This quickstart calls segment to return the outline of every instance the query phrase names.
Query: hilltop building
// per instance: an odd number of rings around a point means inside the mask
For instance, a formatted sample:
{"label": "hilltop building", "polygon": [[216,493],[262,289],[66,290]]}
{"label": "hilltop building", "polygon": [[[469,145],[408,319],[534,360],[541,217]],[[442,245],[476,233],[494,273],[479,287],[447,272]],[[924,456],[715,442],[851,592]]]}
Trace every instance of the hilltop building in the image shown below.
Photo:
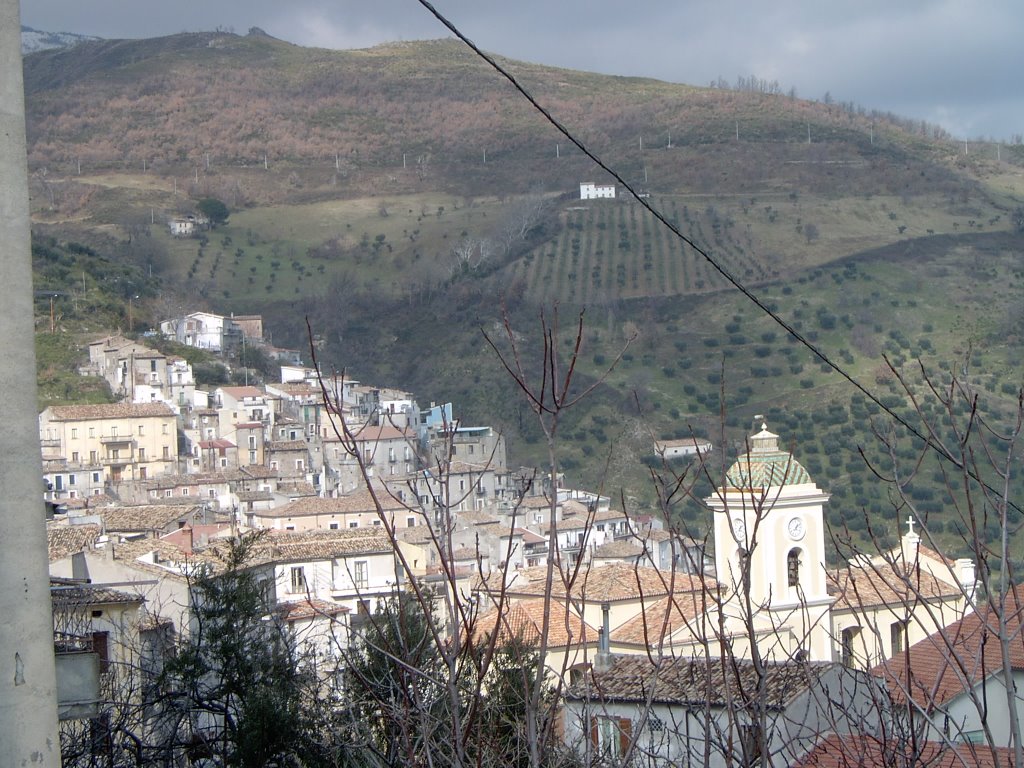
{"label": "hilltop building", "polygon": [[614,184],[598,184],[591,182],[580,182],[580,199],[584,200],[593,199],[614,199],[616,196],[616,190]]}

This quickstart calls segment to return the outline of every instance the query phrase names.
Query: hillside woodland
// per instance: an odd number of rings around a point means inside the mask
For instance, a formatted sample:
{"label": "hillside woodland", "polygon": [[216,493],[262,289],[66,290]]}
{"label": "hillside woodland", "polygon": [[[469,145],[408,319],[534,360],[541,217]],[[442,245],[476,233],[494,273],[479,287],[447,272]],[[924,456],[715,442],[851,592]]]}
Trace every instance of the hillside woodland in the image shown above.
{"label": "hillside woodland", "polygon": [[[655,496],[647,477],[655,437],[706,436],[728,454],[761,413],[832,496],[831,523],[867,537],[866,514],[888,522],[874,532],[895,541],[895,513],[860,454],[915,463],[921,453],[911,442],[893,452],[876,441],[882,410],[736,290],[722,272],[730,274],[887,406],[915,416],[900,375],[933,417],[923,375],[955,373],[972,387],[995,426],[1015,408],[1021,383],[1019,360],[1024,326],[1023,147],[954,141],[934,127],[852,105],[803,100],[754,79],[703,87],[572,71],[501,59],[501,63],[567,128],[621,177],[615,201],[579,201],[580,181],[613,182],[491,69],[455,40],[392,44],[355,52],[295,47],[254,30],[244,37],[223,33],[186,34],[153,40],[101,41],[25,57],[30,172],[37,243],[37,288],[56,302],[38,301],[41,337],[57,330],[71,349],[106,324],[141,330],[182,307],[263,313],[276,343],[306,349],[316,340],[324,364],[437,401],[453,400],[465,420],[493,423],[508,432],[513,457],[529,464],[541,448],[536,426],[481,335],[505,323],[527,340],[542,310],[570,319],[585,311],[581,380],[597,386],[587,406],[565,417],[559,459],[571,482],[598,486],[636,510],[651,510]],[[926,458],[910,489],[954,550],[958,531],[946,508],[941,469]],[[167,219],[196,210],[201,198],[224,201],[228,220],[194,238],[170,238]],[[119,267],[129,278],[98,280],[67,250],[69,242]],[[682,504],[672,512],[697,524],[700,510]],[[89,311],[89,301],[108,302],[106,315]],[[659,217],[691,239],[682,242]]]}

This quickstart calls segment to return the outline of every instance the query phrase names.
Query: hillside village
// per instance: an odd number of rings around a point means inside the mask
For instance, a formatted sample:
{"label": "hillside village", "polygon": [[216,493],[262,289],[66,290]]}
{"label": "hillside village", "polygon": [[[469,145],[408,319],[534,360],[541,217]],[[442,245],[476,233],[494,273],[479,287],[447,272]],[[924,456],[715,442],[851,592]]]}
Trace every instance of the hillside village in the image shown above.
{"label": "hillside village", "polygon": [[[923,545],[912,516],[896,549],[838,565],[826,562],[824,506],[829,496],[762,423],[713,496],[705,500],[712,537],[697,542],[655,518],[630,515],[599,493],[568,487],[561,476],[508,464],[503,436],[491,426],[462,424],[452,403],[422,407],[410,391],[366,384],[304,366],[293,351],[268,349],[281,363],[280,382],[201,389],[185,359],[164,354],[139,341],[116,335],[94,340],[81,375],[104,377],[119,403],[48,406],[39,416],[53,596],[59,670],[73,679],[71,650],[99,656],[99,687],[140,648],[169,650],[195,630],[195,574],[222,572],[229,543],[256,534],[245,569],[261,587],[270,611],[305,649],[340,670],[386,601],[415,583],[466,611],[460,631],[482,642],[543,641],[545,675],[565,693],[559,730],[581,756],[627,758],[642,735],[656,763],[685,762],[706,750],[713,731],[728,730],[729,697],[694,705],[685,690],[701,674],[713,687],[743,686],[762,664],[773,692],[771,727],[743,749],[782,755],[785,763],[828,764],[826,756],[886,727],[874,686],[907,690],[906,674],[934,675],[938,632],[971,619],[978,588],[973,561],[951,560]],[[242,344],[264,344],[261,318],[196,312],[161,322],[162,335],[219,353]],[[60,704],[65,723],[93,719],[117,703],[80,688]],[[713,447],[702,439],[659,441],[654,450],[666,461],[700,461]],[[944,727],[969,740],[986,726],[951,692]],[[700,721],[703,735],[683,739],[664,728],[682,715]],[[677,694],[649,700],[645,680],[656,674]],[[850,706],[838,713],[827,691],[852,687]],[[970,672],[971,685],[989,686],[994,670]],[[147,664],[159,669],[161,654],[148,653]],[[890,666],[909,652],[910,668]]]}

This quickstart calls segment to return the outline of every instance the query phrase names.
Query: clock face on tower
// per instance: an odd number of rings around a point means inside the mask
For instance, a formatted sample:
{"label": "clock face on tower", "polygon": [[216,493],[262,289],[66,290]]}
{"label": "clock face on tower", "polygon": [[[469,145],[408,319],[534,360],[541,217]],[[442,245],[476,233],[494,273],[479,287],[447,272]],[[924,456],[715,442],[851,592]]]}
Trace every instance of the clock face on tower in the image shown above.
{"label": "clock face on tower", "polygon": [[803,520],[799,517],[795,517],[790,519],[787,525],[787,530],[790,537],[794,540],[801,540],[805,534],[805,528]]}
{"label": "clock face on tower", "polygon": [[734,534],[737,539],[744,539],[746,531],[745,527],[745,523],[743,519],[739,517],[733,519],[732,526]]}

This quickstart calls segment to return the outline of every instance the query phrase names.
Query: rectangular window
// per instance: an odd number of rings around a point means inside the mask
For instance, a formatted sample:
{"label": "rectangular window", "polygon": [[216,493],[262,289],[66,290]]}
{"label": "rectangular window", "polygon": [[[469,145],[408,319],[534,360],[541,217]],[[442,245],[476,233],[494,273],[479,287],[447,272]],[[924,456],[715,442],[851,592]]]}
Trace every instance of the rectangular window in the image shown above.
{"label": "rectangular window", "polygon": [[897,621],[892,623],[890,628],[891,640],[891,657],[903,653],[906,647],[907,621]]}
{"label": "rectangular window", "polygon": [[358,528],[359,524],[358,521],[352,521],[348,523],[348,528],[353,529]]}
{"label": "rectangular window", "polygon": [[110,458],[113,460],[119,460],[119,449],[115,448],[110,449]]}
{"label": "rectangular window", "polygon": [[169,459],[170,457],[170,450],[169,446],[163,446],[163,458],[165,459]]}
{"label": "rectangular window", "polygon": [[146,460],[145,449],[144,447],[139,447],[138,459],[141,463],[142,462]]}
{"label": "rectangular window", "polygon": [[368,585],[368,565],[367,561],[356,561],[354,564],[354,569],[353,573],[354,585],[357,589],[365,589]]}
{"label": "rectangular window", "polygon": [[139,423],[138,428],[138,435],[143,437],[144,433],[144,425]]}
{"label": "rectangular window", "polygon": [[89,427],[88,430],[88,434],[89,438],[94,438],[95,436],[95,428],[93,427]]}
{"label": "rectangular window", "polygon": [[92,475],[92,483],[96,483],[100,482],[100,473],[98,472],[93,472]]}
{"label": "rectangular window", "polygon": [[76,476],[73,474],[69,474],[68,479],[68,486],[72,486],[76,484]]}
{"label": "rectangular window", "polygon": [[110,658],[109,651],[109,632],[92,632],[92,645],[93,651],[99,658],[99,670],[101,674],[109,671]]}
{"label": "rectangular window", "polygon": [[855,640],[860,631],[860,627],[847,627],[842,630],[841,637],[841,661],[844,666],[852,669],[855,665],[855,655],[854,646]]}
{"label": "rectangular window", "polygon": [[339,528],[339,524],[337,521],[333,521],[329,523],[329,529],[332,530],[338,530]]}
{"label": "rectangular window", "polygon": [[92,464],[96,464],[97,462],[97,451],[91,449],[90,454],[90,463]]}
{"label": "rectangular window", "polygon": [[407,527],[414,527],[416,523],[415,517],[411,516],[407,518]]}
{"label": "rectangular window", "polygon": [[302,593],[306,591],[306,582],[303,567],[292,567],[290,571],[290,591],[293,593]]}
{"label": "rectangular window", "polygon": [[77,464],[79,461],[79,452],[73,450],[72,455],[72,462]]}
{"label": "rectangular window", "polygon": [[160,426],[162,426],[162,434],[167,436],[168,432],[168,424],[164,423]]}
{"label": "rectangular window", "polygon": [[116,425],[112,425],[111,428],[111,436],[116,438],[118,435],[118,426]]}
{"label": "rectangular window", "polygon": [[78,429],[76,428],[72,428],[71,431],[71,438],[73,439],[77,439],[78,437]]}
{"label": "rectangular window", "polygon": [[628,750],[631,738],[631,720],[627,718],[607,717],[592,717],[591,724],[591,739],[592,745],[598,758],[615,759],[623,757]]}

